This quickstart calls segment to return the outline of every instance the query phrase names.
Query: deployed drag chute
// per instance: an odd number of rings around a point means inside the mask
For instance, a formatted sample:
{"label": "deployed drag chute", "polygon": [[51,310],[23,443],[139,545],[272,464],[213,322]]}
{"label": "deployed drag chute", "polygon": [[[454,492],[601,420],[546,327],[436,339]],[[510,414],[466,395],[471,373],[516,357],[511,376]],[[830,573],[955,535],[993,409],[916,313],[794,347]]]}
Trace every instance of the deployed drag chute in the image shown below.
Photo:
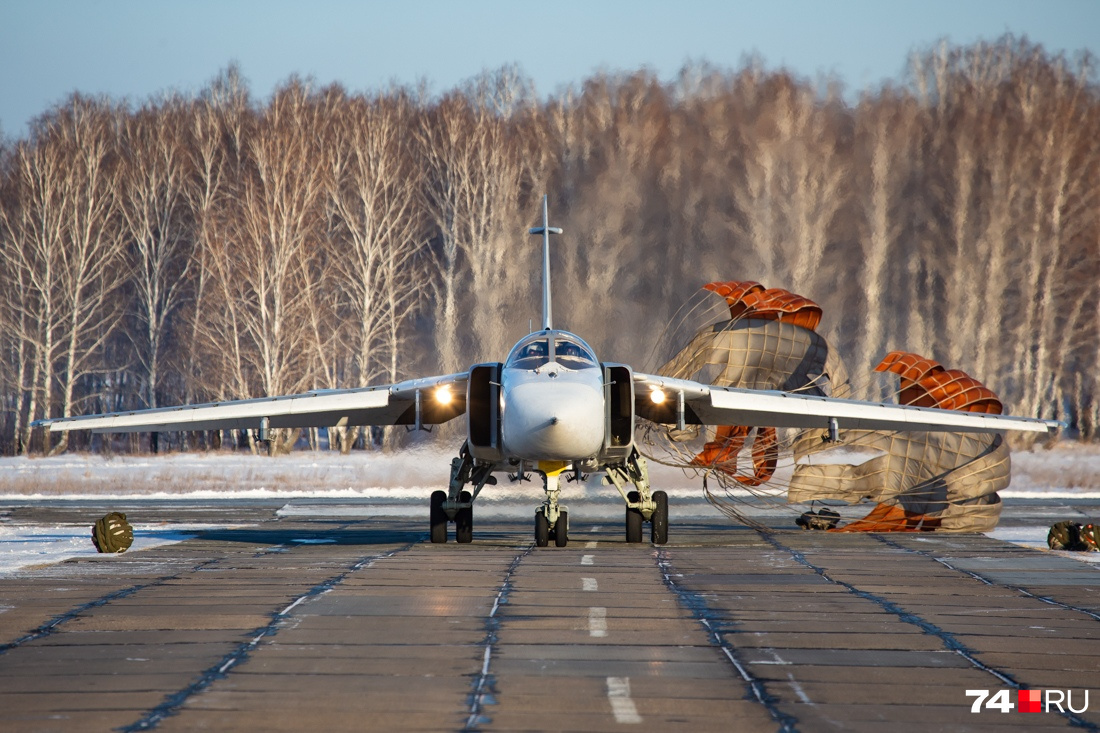
{"label": "deployed drag chute", "polygon": [[[648,435],[651,459],[703,471],[726,488],[726,497],[707,496],[718,507],[741,522],[753,522],[738,506],[744,494],[776,503],[785,485],[787,502],[798,504],[829,500],[876,505],[866,518],[838,528],[834,511],[823,518],[811,511],[802,517],[801,526],[842,531],[908,531],[921,530],[984,531],[996,526],[1001,506],[997,492],[1009,484],[1009,450],[1000,434],[899,427],[867,430],[833,421],[782,436],[772,427],[721,425],[696,453],[689,448],[700,436],[699,429],[682,431],[668,424]],[[710,282],[702,289],[724,297],[731,318],[700,328],[685,347],[659,369],[658,374],[732,388],[774,390],[826,398],[850,398],[854,391],[843,362],[817,330],[823,309],[802,296],[751,281]],[[999,416],[1003,407],[995,394],[971,376],[915,354],[893,351],[876,367],[876,371],[897,373],[900,379],[896,395],[900,405]],[[852,455],[872,454],[871,459],[850,466]],[[754,435],[749,457],[742,454],[750,436]],[[822,460],[840,453],[841,463]],[[787,471],[782,470],[781,457],[788,461]]]}
{"label": "deployed drag chute", "polygon": [[[767,288],[755,281],[710,282],[702,289],[723,296],[729,308],[730,319],[700,330],[676,356],[657,371],[661,375],[706,382],[717,386],[756,390],[774,390],[823,397],[849,398],[851,394],[845,367],[824,338],[815,332],[823,310],[813,301],[780,288]],[[768,426],[724,425],[716,428],[714,436],[690,462],[692,466],[714,469],[742,485],[759,486],[773,478],[777,466],[780,445],[776,428]],[[738,470],[738,456],[754,433],[751,450],[752,472]],[[698,433],[693,434],[672,437],[681,441]]]}
{"label": "deployed drag chute", "polygon": [[[838,499],[849,503],[874,502],[878,505],[864,518],[833,531],[907,531],[939,529],[964,532],[990,531],[997,525],[1002,505],[997,493],[1010,483],[1010,450],[1000,435],[935,432],[845,431],[843,445],[880,453],[877,457],[857,465],[813,465],[799,461],[821,449],[821,435],[806,430],[794,442],[795,467],[788,494],[789,501],[800,502],[822,499]],[[874,370],[878,372],[892,372],[900,375],[897,396],[900,404],[1000,415],[1003,406],[993,392],[961,370],[947,369],[935,361],[915,354],[895,351],[887,355]]]}

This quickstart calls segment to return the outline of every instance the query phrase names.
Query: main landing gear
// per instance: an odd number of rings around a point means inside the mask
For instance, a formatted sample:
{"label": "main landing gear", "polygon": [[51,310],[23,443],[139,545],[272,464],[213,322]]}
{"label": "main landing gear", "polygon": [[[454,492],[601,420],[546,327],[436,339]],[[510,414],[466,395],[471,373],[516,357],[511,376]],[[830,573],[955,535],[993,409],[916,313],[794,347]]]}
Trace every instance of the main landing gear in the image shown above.
{"label": "main landing gear", "polygon": [[[496,485],[496,479],[491,474],[492,465],[476,466],[465,442],[458,457],[452,460],[451,473],[448,492],[436,491],[432,493],[430,501],[430,538],[432,543],[446,543],[448,536],[448,523],[453,521],[455,525],[455,538],[457,543],[471,543],[473,538],[473,503],[477,496],[485,485]],[[475,487],[472,492],[464,489],[469,483]]]}
{"label": "main landing gear", "polygon": [[[607,467],[605,483],[611,483],[616,487],[626,502],[625,533],[627,543],[641,543],[643,533],[643,523],[649,521],[651,528],[651,540],[653,544],[662,545],[668,542],[668,500],[667,493],[663,491],[651,492],[646,461],[634,450],[625,463]],[[627,491],[626,487],[628,483],[633,484],[636,490]]]}

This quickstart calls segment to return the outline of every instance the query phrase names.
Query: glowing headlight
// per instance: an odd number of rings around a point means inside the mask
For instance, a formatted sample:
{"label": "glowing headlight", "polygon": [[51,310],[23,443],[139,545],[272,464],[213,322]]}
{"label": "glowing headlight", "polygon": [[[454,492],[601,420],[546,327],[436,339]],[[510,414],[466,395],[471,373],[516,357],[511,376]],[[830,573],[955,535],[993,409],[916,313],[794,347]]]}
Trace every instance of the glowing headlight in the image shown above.
{"label": "glowing headlight", "polygon": [[451,403],[453,396],[449,385],[445,385],[436,389],[434,393],[434,398],[439,404],[446,405]]}
{"label": "glowing headlight", "polygon": [[650,396],[653,403],[660,404],[664,402],[666,398],[664,391],[660,389],[653,389]]}

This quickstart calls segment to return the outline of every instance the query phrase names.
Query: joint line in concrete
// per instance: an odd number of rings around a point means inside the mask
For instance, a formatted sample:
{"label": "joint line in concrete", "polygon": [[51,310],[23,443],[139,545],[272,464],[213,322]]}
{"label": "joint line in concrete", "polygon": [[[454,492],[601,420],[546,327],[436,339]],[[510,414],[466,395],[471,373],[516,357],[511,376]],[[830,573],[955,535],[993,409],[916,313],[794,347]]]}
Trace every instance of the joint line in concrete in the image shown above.
{"label": "joint line in concrete", "polygon": [[313,587],[281,611],[272,612],[270,623],[253,631],[253,637],[239,646],[201,674],[198,679],[189,686],[167,696],[161,704],[147,712],[142,718],[127,726],[117,729],[125,733],[154,729],[166,718],[177,713],[188,699],[201,692],[218,680],[224,678],[231,667],[238,666],[247,660],[250,654],[264,638],[276,635],[287,613],[301,601],[326,593],[356,571],[370,567],[379,560],[385,559],[410,549],[418,543],[410,543],[402,547],[383,554],[365,557],[344,571]]}
{"label": "joint line in concrete", "polygon": [[738,658],[735,650],[710,623],[715,617],[715,612],[709,608],[704,597],[677,584],[668,552],[660,548],[654,554],[658,567],[661,572],[666,586],[677,598],[681,606],[690,611],[694,619],[704,627],[709,641],[723,652],[745,684],[751,699],[764,706],[772,719],[778,723],[780,733],[792,733],[797,731],[798,718],[780,710],[776,698],[769,693],[764,681],[754,676]]}
{"label": "joint line in concrete", "polygon": [[1008,588],[1018,592],[1027,597],[1064,609],[1080,613],[1100,622],[1100,614],[1084,608],[1071,605],[1048,597],[1035,594],[1022,587],[1018,586],[996,583],[976,572],[959,568],[929,552],[915,548],[907,547],[887,538],[876,535],[871,535],[877,540],[889,546],[911,553],[920,555],[933,560],[949,569],[966,575],[986,585]]}
{"label": "joint line in concrete", "polygon": [[[182,573],[176,574],[159,578],[151,582],[132,586],[103,596],[75,607],[69,611],[55,617],[28,634],[14,641],[0,645],[0,655],[25,644],[51,635],[62,625],[76,618],[81,614],[88,610],[106,605],[112,601],[127,597],[145,589],[160,586],[166,582],[180,578]],[[192,567],[190,572],[195,572],[219,560],[211,559],[198,564]]]}
{"label": "joint line in concrete", "polygon": [[521,562],[533,549],[529,544],[523,551],[515,556],[506,571],[490,612],[486,619],[486,636],[483,642],[485,648],[481,670],[474,681],[470,699],[468,715],[463,731],[475,731],[479,725],[489,721],[481,713],[493,685],[493,680],[490,671],[493,645],[497,642],[500,623],[497,614],[500,606],[506,603],[512,587],[512,577]]}
{"label": "joint line in concrete", "polygon": [[[897,616],[901,621],[917,626],[925,633],[937,637],[947,649],[963,657],[974,667],[992,675],[1008,686],[1018,689],[1029,689],[1030,687],[1019,682],[1010,675],[983,663],[976,656],[978,652],[969,648],[948,631],[914,613],[907,611],[898,605],[878,595],[862,590],[851,584],[830,576],[826,570],[810,562],[803,553],[779,542],[774,535],[761,533],[762,538],[776,548],[789,553],[795,561],[810,569],[829,582],[844,588],[851,594],[874,603],[884,610]],[[1072,725],[1092,731],[1100,731],[1097,726],[1069,712],[1059,711]]]}

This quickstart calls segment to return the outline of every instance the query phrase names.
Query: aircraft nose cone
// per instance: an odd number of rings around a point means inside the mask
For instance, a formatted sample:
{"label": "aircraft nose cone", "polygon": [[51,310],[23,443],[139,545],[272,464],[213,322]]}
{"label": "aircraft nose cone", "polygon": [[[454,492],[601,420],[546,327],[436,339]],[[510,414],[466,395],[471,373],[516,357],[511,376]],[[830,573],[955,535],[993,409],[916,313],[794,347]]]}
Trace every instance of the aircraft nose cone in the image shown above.
{"label": "aircraft nose cone", "polygon": [[506,449],[511,455],[530,460],[570,460],[587,458],[595,455],[602,447],[604,431],[603,402],[601,392],[590,385],[558,380],[554,381],[514,385],[507,393],[502,429]]}

